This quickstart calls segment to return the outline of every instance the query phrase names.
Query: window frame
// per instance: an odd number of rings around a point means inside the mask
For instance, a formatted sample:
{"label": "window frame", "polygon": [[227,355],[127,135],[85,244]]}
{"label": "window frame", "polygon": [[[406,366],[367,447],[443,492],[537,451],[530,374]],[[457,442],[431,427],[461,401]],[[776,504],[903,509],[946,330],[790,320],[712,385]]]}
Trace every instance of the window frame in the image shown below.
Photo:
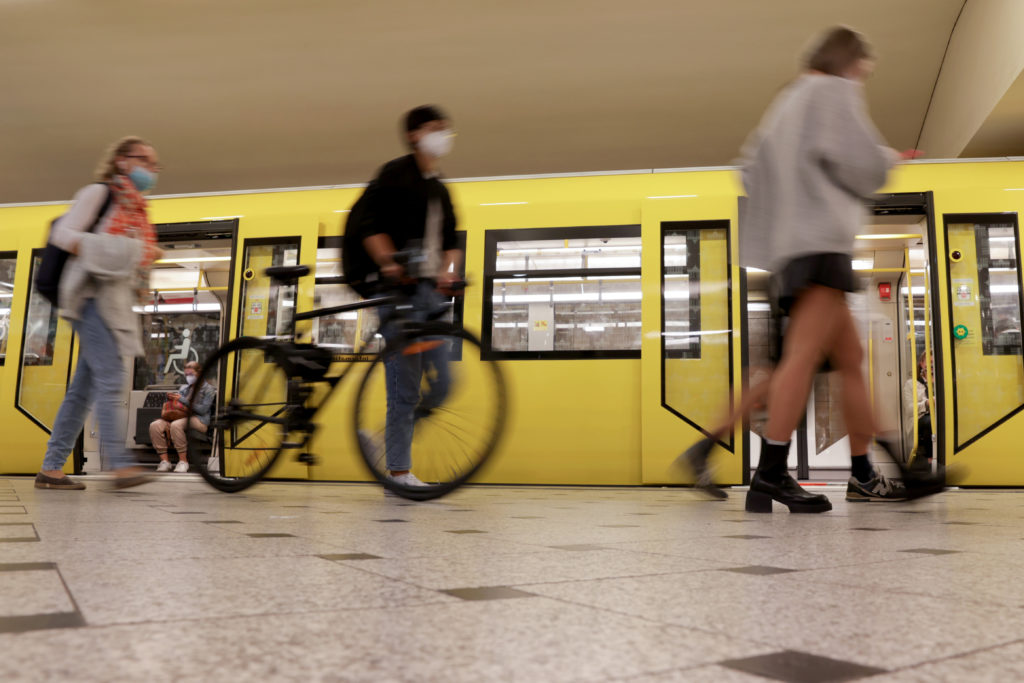
{"label": "window frame", "polygon": [[641,349],[519,351],[496,350],[492,348],[493,326],[493,296],[495,279],[517,279],[528,280],[560,277],[588,277],[631,276],[642,277],[642,268],[618,268],[523,270],[496,270],[497,246],[499,242],[570,239],[641,238],[641,226],[637,224],[620,225],[555,227],[486,230],[485,235],[484,258],[484,284],[481,327],[481,356],[483,360],[579,360],[602,359],[641,359]]}

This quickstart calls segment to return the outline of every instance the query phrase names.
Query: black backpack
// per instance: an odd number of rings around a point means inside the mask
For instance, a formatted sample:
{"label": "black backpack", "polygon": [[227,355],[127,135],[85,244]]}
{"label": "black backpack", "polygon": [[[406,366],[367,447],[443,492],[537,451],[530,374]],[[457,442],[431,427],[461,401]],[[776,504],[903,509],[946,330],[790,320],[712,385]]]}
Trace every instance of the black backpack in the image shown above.
{"label": "black backpack", "polygon": [[[50,242],[48,237],[48,241],[42,255],[39,267],[35,276],[35,289],[56,308],[58,305],[58,292],[61,275],[70,253],[57,247]],[[86,231],[91,233],[108,210],[113,200],[113,194],[107,185],[107,195],[96,216]],[[51,235],[55,224],[64,217],[65,214],[51,221],[49,235]]]}

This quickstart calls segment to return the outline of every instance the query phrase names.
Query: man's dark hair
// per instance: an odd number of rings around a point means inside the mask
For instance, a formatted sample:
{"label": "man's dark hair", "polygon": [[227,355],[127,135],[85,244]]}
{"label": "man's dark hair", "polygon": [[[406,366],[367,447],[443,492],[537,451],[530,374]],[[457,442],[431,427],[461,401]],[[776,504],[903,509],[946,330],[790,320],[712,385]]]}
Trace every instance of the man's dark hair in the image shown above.
{"label": "man's dark hair", "polygon": [[448,120],[448,116],[436,106],[432,105],[423,105],[410,110],[404,117],[404,129],[406,135],[402,136],[404,137],[408,145],[407,134],[412,132],[418,129],[428,122],[442,120]]}
{"label": "man's dark hair", "polygon": [[821,37],[817,39],[805,57],[804,64],[806,68],[837,76],[843,76],[845,72],[859,60],[863,58],[873,58],[871,50],[863,36],[854,30],[844,26],[839,26],[826,31]]}

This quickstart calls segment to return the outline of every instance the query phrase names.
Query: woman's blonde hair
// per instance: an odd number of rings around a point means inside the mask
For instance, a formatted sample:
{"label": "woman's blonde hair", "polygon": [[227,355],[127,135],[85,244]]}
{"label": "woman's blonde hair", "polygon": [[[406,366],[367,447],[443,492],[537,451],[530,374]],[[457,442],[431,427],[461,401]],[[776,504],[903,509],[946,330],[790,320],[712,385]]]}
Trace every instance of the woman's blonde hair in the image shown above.
{"label": "woman's blonde hair", "polygon": [[188,361],[183,368],[188,369],[192,369],[198,372],[201,368],[200,364],[196,361]]}
{"label": "woman's blonde hair", "polygon": [[841,76],[860,59],[874,59],[872,51],[863,35],[849,27],[837,26],[826,31],[814,41],[804,57],[804,68],[836,76]]}
{"label": "woman's blonde hair", "polygon": [[98,166],[95,173],[95,178],[97,182],[104,182],[108,181],[119,173],[116,164],[117,158],[122,157],[130,153],[135,145],[144,145],[149,146],[148,142],[142,138],[137,136],[126,136],[109,146]]}

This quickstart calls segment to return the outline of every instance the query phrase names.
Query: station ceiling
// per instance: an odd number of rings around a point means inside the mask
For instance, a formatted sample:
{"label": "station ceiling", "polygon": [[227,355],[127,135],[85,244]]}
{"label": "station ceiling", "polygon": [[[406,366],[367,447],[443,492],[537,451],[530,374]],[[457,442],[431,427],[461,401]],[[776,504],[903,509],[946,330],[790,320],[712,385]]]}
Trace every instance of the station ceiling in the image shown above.
{"label": "station ceiling", "polygon": [[454,154],[443,163],[446,176],[458,177],[730,164],[775,92],[797,72],[797,57],[815,31],[842,22],[864,31],[881,57],[868,89],[871,112],[886,139],[898,149],[917,144],[947,43],[965,0],[585,0],[440,0],[436,2],[345,0],[178,0],[174,2],[101,0],[0,0],[0,203],[67,199],[89,176],[105,145],[123,134],[139,134],[154,141],[166,168],[157,190],[162,194],[366,182],[381,163],[403,152],[397,131],[400,113],[421,103],[439,103],[451,113],[459,133]]}

